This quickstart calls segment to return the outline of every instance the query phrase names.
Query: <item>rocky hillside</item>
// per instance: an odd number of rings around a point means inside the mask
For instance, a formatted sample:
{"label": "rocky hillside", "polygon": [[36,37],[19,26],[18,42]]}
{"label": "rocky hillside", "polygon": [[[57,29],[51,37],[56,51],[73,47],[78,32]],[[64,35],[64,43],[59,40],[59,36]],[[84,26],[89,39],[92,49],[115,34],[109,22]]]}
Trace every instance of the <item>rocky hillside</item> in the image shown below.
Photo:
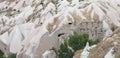
{"label": "rocky hillside", "polygon": [[[104,36],[105,37],[100,39],[104,39],[104,41],[103,41],[94,48],[90,50],[91,52],[89,56],[89,57],[94,58],[101,58],[105,56],[107,52],[111,49],[112,51],[112,47],[118,49],[119,51],[119,48],[120,47],[113,44],[111,43],[115,42],[119,40],[119,34],[115,35],[112,29],[115,28],[120,27],[120,1],[118,0],[86,0],[84,1],[74,0],[33,0],[0,0],[0,6],[1,4],[0,11],[0,51],[1,49],[4,53],[6,57],[11,54],[17,54],[17,58],[42,58],[43,56],[42,54],[46,51],[53,48],[58,49],[61,43],[63,43],[68,37],[70,35],[76,30],[80,23],[85,22],[91,22],[98,21],[102,22],[103,26],[103,30],[105,30]],[[116,55],[120,52],[117,51],[115,55]],[[118,42],[117,42],[117,45],[120,43]],[[59,34],[64,34],[62,35]]]}
{"label": "rocky hillside", "polygon": [[[113,35],[105,40],[106,40],[102,41],[101,42],[97,44],[98,45],[88,51],[91,53],[89,54],[89,58],[108,58],[109,57],[109,58],[119,58],[120,57],[120,51],[119,51],[120,50],[120,38],[119,38],[119,31],[120,31],[120,28],[118,28],[113,32]],[[83,52],[83,50],[80,50],[75,53],[75,56],[73,57],[78,58],[83,55],[81,54]],[[111,49],[112,49],[112,50]],[[111,51],[111,52],[110,52]]]}

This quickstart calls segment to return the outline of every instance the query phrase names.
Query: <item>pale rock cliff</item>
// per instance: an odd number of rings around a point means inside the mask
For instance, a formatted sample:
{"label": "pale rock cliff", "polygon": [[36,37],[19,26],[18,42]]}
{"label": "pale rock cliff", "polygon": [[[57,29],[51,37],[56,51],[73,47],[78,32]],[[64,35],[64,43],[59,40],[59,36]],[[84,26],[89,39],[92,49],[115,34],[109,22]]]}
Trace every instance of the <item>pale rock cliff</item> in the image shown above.
{"label": "pale rock cliff", "polygon": [[[17,54],[17,58],[41,58],[43,53],[46,51],[51,49],[52,48],[58,49],[60,44],[68,40],[69,35],[74,34],[72,33],[76,30],[80,23],[85,22],[91,22],[98,21],[103,22],[103,29],[107,31],[105,31],[105,37],[103,38],[110,40],[110,38],[109,37],[113,35],[113,31],[111,29],[113,26],[120,27],[120,16],[119,18],[120,12],[120,0],[91,0],[83,1],[73,0],[69,1],[65,0],[60,0],[56,2],[56,0],[4,0],[0,0],[0,42],[0,48],[4,53],[7,56],[12,53]],[[94,52],[93,51],[92,56],[90,52],[90,57],[93,58],[94,54]],[[105,56],[106,53],[101,53]],[[99,54],[96,58],[100,57]],[[106,52],[108,52],[109,49],[108,48]],[[97,47],[99,46],[98,44]],[[103,39],[102,37],[101,39]]]}

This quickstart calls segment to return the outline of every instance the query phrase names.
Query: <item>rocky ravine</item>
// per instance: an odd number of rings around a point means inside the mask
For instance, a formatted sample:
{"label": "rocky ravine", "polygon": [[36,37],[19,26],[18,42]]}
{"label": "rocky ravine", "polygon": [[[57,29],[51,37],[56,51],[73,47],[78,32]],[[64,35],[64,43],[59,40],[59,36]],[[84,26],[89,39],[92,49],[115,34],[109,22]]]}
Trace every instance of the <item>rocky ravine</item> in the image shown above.
{"label": "rocky ravine", "polygon": [[[103,22],[103,29],[106,30],[104,39],[106,40],[102,42],[103,43],[107,43],[105,42],[106,41],[109,43],[111,43],[112,39],[110,40],[107,38],[112,35],[113,32],[111,30],[112,27],[120,27],[120,1],[118,0],[98,0],[83,1],[79,2],[79,0],[73,0],[69,1],[65,0],[61,1],[61,0],[58,1],[54,0],[14,0],[12,1],[6,0],[0,3],[1,6],[0,9],[0,48],[4,53],[6,57],[10,54],[13,53],[17,54],[17,58],[42,58],[42,54],[46,51],[54,47],[56,49],[58,49],[60,44],[64,41],[59,41],[65,38],[68,38],[69,35],[73,33],[81,22],[85,21],[89,22],[94,21],[99,21]],[[97,50],[91,52],[90,55],[91,58],[102,57],[108,52],[112,45],[98,44],[96,48],[94,49],[93,47],[93,50]],[[57,36],[62,33],[64,33],[65,34],[61,37]],[[98,55],[93,54],[95,53],[98,52],[103,54]],[[105,48],[105,51],[102,49],[101,48],[101,47]],[[110,46],[109,48],[106,48],[106,46]],[[102,51],[100,50],[103,50],[104,53],[102,53]],[[116,36],[111,36],[114,37]]]}

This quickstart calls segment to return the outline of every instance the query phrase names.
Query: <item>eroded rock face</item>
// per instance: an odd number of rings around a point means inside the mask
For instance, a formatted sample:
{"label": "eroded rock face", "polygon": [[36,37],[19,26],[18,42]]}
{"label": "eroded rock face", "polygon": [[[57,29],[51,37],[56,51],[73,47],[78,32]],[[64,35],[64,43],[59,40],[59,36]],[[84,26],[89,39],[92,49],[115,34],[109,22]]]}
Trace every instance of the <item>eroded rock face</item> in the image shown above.
{"label": "eroded rock face", "polygon": [[[63,39],[63,41],[67,41],[68,38],[71,33],[72,35],[73,31],[72,27],[71,25],[71,29],[69,25],[65,25],[63,26],[59,29],[53,33],[49,34],[49,32],[47,32],[44,34],[43,35],[41,38],[39,38],[40,34],[39,33],[35,33],[37,34],[34,38],[33,36],[33,41],[32,39],[31,43],[28,43],[28,47],[25,43],[24,46],[18,55],[18,57],[23,57],[23,58],[28,56],[29,57],[34,58],[38,58],[42,57],[42,54],[47,50],[54,48],[57,50],[61,44],[62,42],[63,44],[63,42],[59,40]],[[64,35],[60,35],[60,36],[58,35],[62,33],[64,33]],[[26,44],[27,42],[29,39],[29,37],[27,41],[26,39]],[[35,29],[34,33],[36,31]],[[32,33],[31,37],[33,35]],[[26,46],[26,50],[25,48]],[[39,31],[39,28],[38,29]],[[35,41],[37,42],[34,42]],[[30,44],[32,45],[29,45]],[[22,52],[24,53],[21,53]]]}
{"label": "eroded rock face", "polygon": [[5,0],[0,0],[0,2],[3,2]]}
{"label": "eroded rock face", "polygon": [[[107,57],[114,58],[119,57],[119,56],[120,52],[119,54],[120,49],[119,51],[120,45],[119,46],[120,42],[120,38],[119,40],[120,36],[118,35],[120,35],[119,31],[120,33],[119,29],[120,31],[120,28],[118,28],[112,33],[114,34],[110,37],[104,40],[98,44],[96,44],[98,45],[89,50],[89,58],[97,58],[95,57],[100,58],[109,58]],[[74,57],[79,58],[78,56],[79,55],[77,54],[82,55],[82,52],[77,53]]]}
{"label": "eroded rock face", "polygon": [[82,53],[81,54],[80,58],[88,58],[89,56],[89,49],[90,51],[89,43],[87,42],[85,47]]}
{"label": "eroded rock face", "polygon": [[113,49],[115,48],[111,48],[111,50],[106,54],[104,58],[115,58],[114,51]]}
{"label": "eroded rock face", "polygon": [[[104,26],[103,22],[99,21],[92,21],[94,22],[91,21],[89,22],[83,22],[78,25],[75,31],[76,33],[81,34],[85,34],[83,33],[89,34],[89,39],[95,40],[99,40],[99,41],[103,39],[103,38],[108,36],[109,37],[106,33],[105,35],[106,30],[110,29],[111,30],[110,28],[106,29],[104,29],[106,28],[102,26]],[[107,23],[106,22],[106,24],[107,24]],[[109,25],[108,24],[108,26],[109,26]]]}
{"label": "eroded rock face", "polygon": [[[86,31],[89,33],[95,34],[89,38],[94,39],[92,38],[96,39],[96,36],[101,39],[104,37],[104,32],[108,38],[112,33],[111,29],[111,24],[115,26],[120,27],[120,22],[119,24],[120,16],[119,18],[120,10],[120,5],[119,7],[120,1],[118,0],[113,1],[115,0],[95,1],[84,1],[78,2],[78,0],[71,0],[71,2],[70,2],[66,0],[60,0],[55,3],[56,0],[12,0],[6,1],[0,0],[4,2],[1,2],[0,5],[1,5],[0,10],[0,43],[2,47],[1,46],[0,49],[7,55],[9,55],[9,53],[13,53],[17,54],[17,58],[40,58],[45,51],[50,49],[53,48],[58,49],[61,43],[62,43],[68,40],[69,35],[73,34],[73,32],[77,32],[80,33],[82,25],[79,25],[83,22],[93,22],[98,21],[102,22],[100,25],[96,23],[97,24],[83,24],[83,27],[86,26],[84,29],[88,28],[87,27],[86,25],[92,26],[93,25],[99,27],[95,29],[93,26],[93,29],[90,27],[92,30],[93,31]],[[107,30],[105,31],[102,31],[102,35],[98,35],[99,32],[103,29]],[[94,29],[97,30],[98,33],[96,34],[94,30]],[[6,47],[5,50],[3,47]],[[105,24],[101,24],[105,22]],[[106,27],[101,27],[104,26]],[[107,24],[107,28],[106,26]]]}
{"label": "eroded rock face", "polygon": [[45,51],[42,55],[42,58],[57,58],[57,56],[54,50],[47,50],[49,51]]}

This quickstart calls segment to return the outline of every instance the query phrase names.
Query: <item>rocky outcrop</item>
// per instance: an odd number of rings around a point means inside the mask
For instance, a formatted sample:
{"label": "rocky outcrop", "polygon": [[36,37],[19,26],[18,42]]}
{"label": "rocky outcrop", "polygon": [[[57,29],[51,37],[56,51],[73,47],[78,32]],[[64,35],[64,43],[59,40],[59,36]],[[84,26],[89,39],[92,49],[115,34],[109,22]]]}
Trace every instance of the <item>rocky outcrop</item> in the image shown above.
{"label": "rocky outcrop", "polygon": [[[95,57],[100,58],[109,58],[107,57],[115,58],[119,58],[119,51],[120,53],[119,49],[120,45],[119,47],[120,41],[119,37],[120,38],[119,34],[120,35],[118,30],[120,30],[119,28],[117,29],[113,32],[114,34],[110,37],[103,41],[98,44],[97,45],[97,46],[89,50],[89,58],[97,58]],[[76,54],[80,54],[80,56],[82,52],[80,52],[78,53],[76,53],[74,57],[78,58],[81,56],[77,57],[79,56]],[[117,34],[116,32],[117,30]]]}
{"label": "rocky outcrop", "polygon": [[111,50],[106,54],[104,58],[115,58],[114,51],[112,47]]}
{"label": "rocky outcrop", "polygon": [[57,56],[55,52],[53,51],[55,50],[47,50],[49,51],[44,52],[42,56],[44,58],[57,58]]}
{"label": "rocky outcrop", "polygon": [[80,58],[88,58],[89,56],[89,52],[90,46],[89,48],[89,44],[88,41],[82,53],[81,54]]}
{"label": "rocky outcrop", "polygon": [[[77,32],[81,31],[78,29],[82,27],[82,25],[78,25],[81,24],[83,22],[93,22],[98,21],[103,22],[99,24],[95,23],[97,24],[86,24],[89,25],[95,25],[99,28],[95,29],[93,26],[93,30],[90,32],[88,33],[93,34],[94,32],[98,32],[98,33],[93,35],[96,37],[91,36],[90,38],[92,39],[96,39],[99,38],[102,40],[104,32],[106,34],[106,38],[108,39],[109,36],[112,36],[111,25],[113,26],[120,27],[120,22],[119,24],[120,18],[119,16],[120,12],[120,1],[118,0],[106,0],[96,1],[98,0],[92,1],[85,1],[71,0],[71,2],[66,0],[60,0],[55,3],[56,0],[18,0],[8,1],[6,0],[0,3],[1,6],[0,9],[0,45],[1,45],[0,49],[7,55],[9,55],[9,53],[13,53],[17,54],[17,58],[40,58],[45,51],[50,49],[53,48],[58,49],[61,43],[68,40],[69,34],[70,36],[73,32]],[[101,54],[97,56],[95,58],[102,57],[104,53],[105,55],[109,49],[108,47],[112,45],[108,45],[109,46],[104,50],[108,50]],[[103,52],[104,48],[99,51],[95,49],[98,53],[99,53]],[[99,48],[107,46],[107,44],[105,46],[104,43],[102,47],[102,45],[98,45]],[[95,57],[94,53],[93,51],[92,56],[90,52],[90,57]],[[102,29],[106,30],[101,32],[101,31]],[[102,34],[98,35],[99,31],[100,33]],[[85,26],[83,23],[83,28]],[[105,24],[102,25],[102,23],[105,23]],[[112,42],[108,42],[106,43],[111,43]],[[98,31],[93,31],[96,30]],[[107,42],[102,42],[105,43]],[[7,48],[2,48],[5,47]]]}

